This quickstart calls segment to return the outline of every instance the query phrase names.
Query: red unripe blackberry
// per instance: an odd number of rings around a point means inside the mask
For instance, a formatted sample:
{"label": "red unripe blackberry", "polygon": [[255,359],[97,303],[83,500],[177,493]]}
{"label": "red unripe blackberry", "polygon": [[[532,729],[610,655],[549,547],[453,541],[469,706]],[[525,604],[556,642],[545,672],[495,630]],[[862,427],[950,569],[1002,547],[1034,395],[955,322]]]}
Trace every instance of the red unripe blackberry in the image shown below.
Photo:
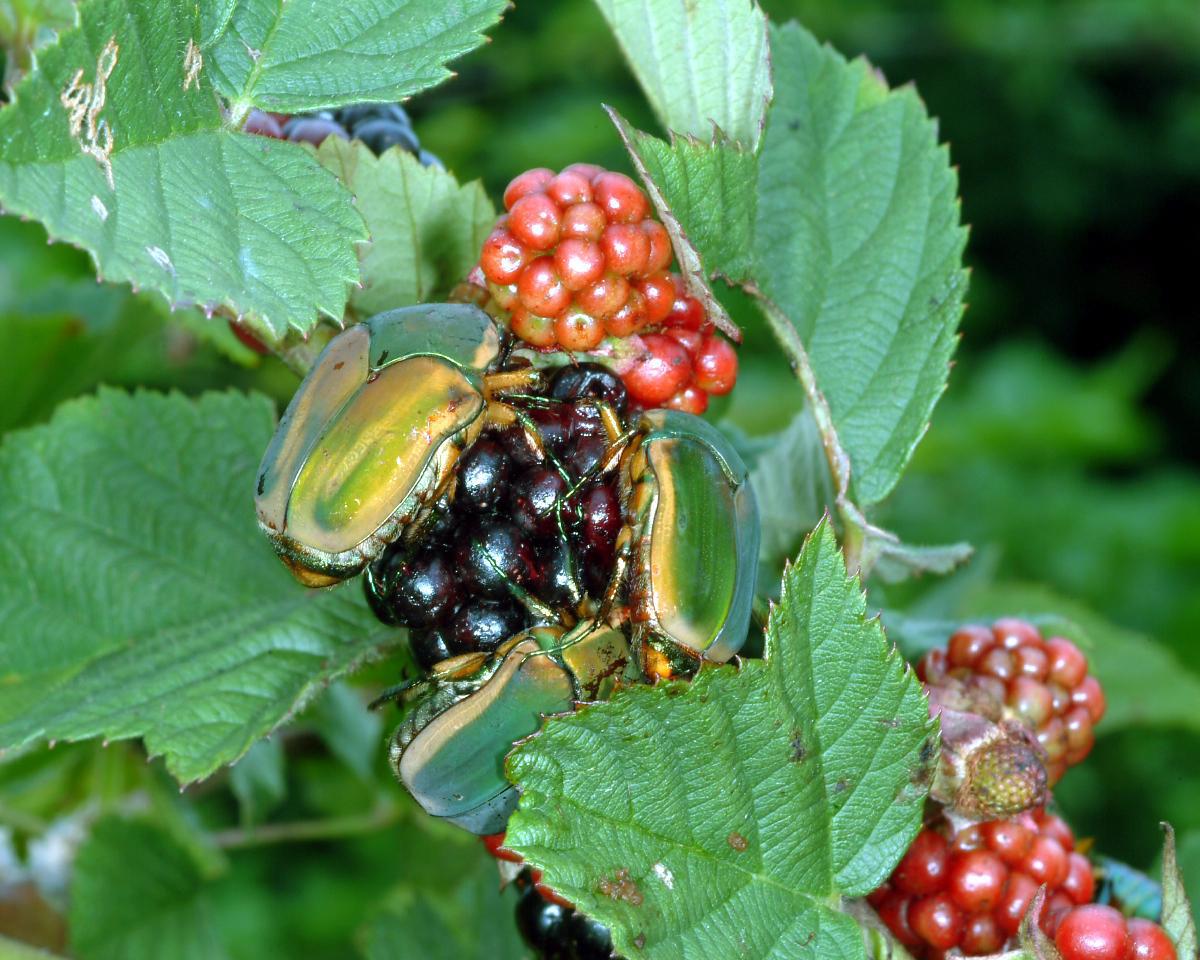
{"label": "red unripe blackberry", "polygon": [[633,180],[621,173],[605,171],[597,175],[592,182],[595,200],[601,207],[611,223],[632,223],[642,220],[648,212],[648,205],[645,195]]}
{"label": "red unripe blackberry", "polygon": [[920,833],[893,872],[892,882],[897,889],[908,894],[920,896],[928,895],[938,891],[944,886],[947,869],[948,847],[946,839],[939,833],[926,829]]}
{"label": "red unripe blackberry", "polygon": [[510,317],[510,326],[514,334],[522,340],[536,347],[550,348],[556,343],[555,319],[534,314],[518,304],[512,309]]}
{"label": "red unripe blackberry", "polygon": [[1083,855],[1072,851],[1068,856],[1068,871],[1060,889],[1077,905],[1082,905],[1092,901],[1095,890],[1094,874],[1090,862]]}
{"label": "red unripe blackberry", "polygon": [[567,208],[563,215],[561,231],[563,237],[585,239],[593,241],[600,241],[608,222],[603,210],[596,203],[579,203]]}
{"label": "red unripe blackberry", "polygon": [[[979,626],[966,626],[952,634],[946,648],[930,650],[916,668],[932,698],[997,721],[1006,718],[1020,722],[1034,732],[1045,757],[1044,761],[1050,785],[1058,781],[1067,768],[1085,758],[1094,744],[1094,727],[1104,714],[1105,700],[1099,682],[1088,674],[1087,657],[1070,641],[1061,637],[1044,638],[1033,624],[1008,617],[997,621],[990,630]],[[697,376],[697,385],[705,386]]]}
{"label": "red unripe blackberry", "polygon": [[[890,930],[903,943],[902,934],[919,938],[921,946],[909,948],[927,960],[955,947],[968,957],[1000,952],[1017,932],[1042,883],[1046,887],[1046,901],[1037,919],[1049,936],[1053,936],[1061,920],[1084,898],[1090,898],[1094,885],[1091,866],[1083,856],[1073,853],[1073,835],[1060,818],[1041,810],[1002,820],[964,824],[956,830],[947,819],[923,829],[886,884],[868,898]],[[958,939],[948,942],[948,931],[956,929],[954,914],[946,910],[947,903],[958,912]],[[899,933],[895,925],[901,918],[906,926]]]}
{"label": "red unripe blackberry", "polygon": [[559,205],[563,207],[591,202],[593,198],[593,191],[590,178],[586,176],[583,171],[568,168],[556,176],[545,185],[545,193]]}
{"label": "red unripe blackberry", "polygon": [[602,277],[606,268],[606,262],[604,250],[592,240],[579,237],[570,237],[560,242],[554,253],[554,261],[563,283],[569,291],[577,292],[594,283]]}
{"label": "red unripe blackberry", "polygon": [[533,260],[522,272],[517,285],[518,296],[522,306],[531,312],[543,316],[557,317],[570,303],[570,293],[559,276],[552,257],[544,256]]}
{"label": "red unripe blackberry", "polygon": [[486,278],[496,284],[505,285],[513,283],[520,277],[527,259],[527,251],[506,228],[498,228],[489,235],[484,244],[480,260],[480,266]]}
{"label": "red unripe blackberry", "polygon": [[542,191],[554,178],[554,172],[546,168],[534,168],[523,173],[514,178],[505,189],[503,196],[504,205],[506,210],[511,210],[517,201],[528,194]]}
{"label": "red unripe blackberry", "polygon": [[1127,923],[1120,912],[1111,907],[1095,904],[1075,908],[1063,918],[1055,935],[1055,943],[1064,960],[1125,960],[1128,937]]}
{"label": "red unripe blackberry", "polygon": [[670,314],[675,301],[675,287],[670,275],[662,271],[644,278],[636,284],[645,301],[647,322],[654,325],[662,324]]}
{"label": "red unripe blackberry", "polygon": [[1126,925],[1128,938],[1126,947],[1125,960],[1177,960],[1176,948],[1164,930],[1157,924],[1145,919],[1133,918],[1128,920]]}
{"label": "red unripe blackberry", "polygon": [[908,912],[912,901],[902,893],[893,890],[876,908],[877,913],[893,935],[902,945],[911,950],[923,947],[923,940],[915,934],[909,923]]}
{"label": "red unripe blackberry", "polygon": [[690,359],[685,349],[675,339],[659,334],[646,334],[642,339],[644,350],[624,377],[630,396],[644,407],[654,407],[668,400],[688,383],[692,373]]}
{"label": "red unripe blackberry", "polygon": [[667,327],[664,332],[681,343],[692,357],[694,362],[705,340],[704,336],[698,331],[682,327]]}
{"label": "red unripe blackberry", "polygon": [[719,395],[727,394],[733,387],[737,377],[738,365],[737,355],[730,343],[719,336],[712,335],[706,338],[695,358],[695,379],[696,385],[710,394]]}
{"label": "red unripe blackberry", "polygon": [[[572,164],[556,174],[547,168],[532,169],[511,180],[504,194],[505,213],[483,246],[477,271],[468,280],[489,289],[493,306],[508,313],[510,332],[536,350],[596,351],[630,379],[630,387],[642,407],[670,403],[673,408],[700,413],[707,407],[708,395],[728,393],[737,377],[737,362],[731,344],[714,336],[703,305],[688,294],[680,278],[668,272],[674,255],[671,234],[656,218],[642,189],[627,176],[587,164]],[[667,356],[674,372],[677,356],[665,348],[650,348],[651,357],[631,358],[632,350],[602,348],[605,337],[621,340],[637,335],[656,335],[666,329],[677,329],[686,354],[686,370],[664,375],[660,361]],[[591,323],[580,314],[588,314],[600,323]]]}
{"label": "red unripe blackberry", "polygon": [[580,291],[575,298],[575,305],[599,319],[604,320],[616,313],[626,301],[630,291],[628,281],[623,277],[613,274],[606,274],[594,283]]}
{"label": "red unripe blackberry", "polygon": [[545,193],[529,193],[517,200],[510,211],[507,223],[508,229],[517,240],[531,249],[541,251],[549,251],[559,242],[561,227],[561,213],[559,208]]}
{"label": "red unripe blackberry", "polygon": [[974,850],[951,858],[946,880],[947,889],[954,903],[967,914],[989,913],[999,900],[1007,880],[1009,870],[997,856],[985,850]]}
{"label": "red unripe blackberry", "polygon": [[701,415],[708,409],[708,394],[695,385],[688,385],[664,403],[664,407],[677,410],[695,415]]}
{"label": "red unripe blackberry", "polygon": [[606,318],[603,323],[605,331],[611,336],[619,338],[625,338],[642,329],[646,325],[645,306],[644,299],[638,289],[630,289],[624,304],[614,313]]}
{"label": "red unripe blackberry", "polygon": [[667,270],[673,258],[673,249],[669,234],[664,226],[656,220],[644,219],[641,225],[649,245],[649,250],[646,268],[646,273],[655,273]]}
{"label": "red unripe blackberry", "polygon": [[646,269],[650,252],[650,242],[640,224],[614,223],[605,228],[600,243],[610,270],[624,276],[633,276],[642,274]]}
{"label": "red unripe blackberry", "polygon": [[958,944],[963,928],[963,914],[946,893],[940,893],[914,900],[909,906],[908,915],[909,925],[915,935],[934,948],[940,950],[947,950]]}
{"label": "red unripe blackberry", "polygon": [[605,324],[593,315],[583,310],[573,309],[555,320],[553,330],[558,343],[566,351],[587,351],[595,349],[602,342],[605,332]]}

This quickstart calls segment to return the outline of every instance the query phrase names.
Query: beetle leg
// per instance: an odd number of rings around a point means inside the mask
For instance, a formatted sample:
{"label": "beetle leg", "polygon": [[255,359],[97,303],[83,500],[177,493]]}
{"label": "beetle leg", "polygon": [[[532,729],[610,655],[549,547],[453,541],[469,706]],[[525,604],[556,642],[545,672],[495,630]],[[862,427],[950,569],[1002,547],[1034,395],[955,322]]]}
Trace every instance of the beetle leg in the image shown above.
{"label": "beetle leg", "polygon": [[541,371],[533,367],[523,369],[486,374],[483,379],[483,386],[485,398],[490,402],[499,394],[511,392],[515,390],[534,388],[541,383],[542,377]]}

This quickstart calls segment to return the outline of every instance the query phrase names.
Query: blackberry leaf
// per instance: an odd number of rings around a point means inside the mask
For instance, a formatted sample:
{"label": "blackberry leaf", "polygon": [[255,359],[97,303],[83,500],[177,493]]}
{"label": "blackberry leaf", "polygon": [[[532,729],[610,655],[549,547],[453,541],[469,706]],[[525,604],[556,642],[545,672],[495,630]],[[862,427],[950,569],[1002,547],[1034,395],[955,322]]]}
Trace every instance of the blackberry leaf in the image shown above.
{"label": "blackberry leaf", "polygon": [[445,64],[480,46],[485,40],[484,32],[497,24],[508,0],[460,0],[449,5],[442,0],[340,0],[335,5],[321,0],[240,0],[210,0],[202,5],[203,43],[216,88],[240,110],[255,106],[268,110],[295,113],[367,101],[399,101],[452,77]]}
{"label": "blackberry leaf", "polygon": [[909,87],[892,92],[866,61],[848,62],[795,24],[770,29],[775,92],[759,152],[753,154],[717,135],[708,142],[677,136],[667,143],[634,131],[614,114],[614,120],[667,226],[693,285],[721,275],[755,292],[806,390],[828,449],[840,499],[867,506],[880,501],[894,486],[923,434],[947,379],[966,282],[961,260],[967,232],[960,224],[956,176],[921,101]]}
{"label": "blackberry leaf", "polygon": [[395,147],[377,158],[365,145],[330,137],[319,147],[318,160],[344,183],[355,196],[356,207],[365,217],[371,240],[357,248],[361,259],[362,287],[351,294],[350,305],[363,316],[398,307],[438,300],[469,273],[495,220],[495,212],[478,180],[461,186],[452,175],[438,168],[422,166],[416,157]]}
{"label": "blackberry leaf", "polygon": [[99,821],[79,852],[72,880],[70,918],[72,955],[85,960],[219,960],[228,956],[219,940],[204,892],[205,878],[190,854],[162,829],[146,821],[110,818]]}
{"label": "blackberry leaf", "polygon": [[200,28],[194,5],[180,0],[148,4],[125,0],[96,0],[80,7],[80,24],[39,55],[37,68],[16,88],[16,102],[0,113],[0,202],[9,211],[41,220],[52,236],[88,250],[102,277],[158,291],[173,305],[225,306],[277,339],[291,326],[306,333],[322,313],[340,319],[349,285],[358,278],[353,244],[366,234],[345,190],[300,146],[227,130],[197,43]]}
{"label": "blackberry leaf", "polygon": [[596,0],[663,126],[670,131],[709,139],[715,126],[730,138],[755,150],[761,137],[767,105],[771,98],[771,68],[768,49],[767,17],[753,0],[733,0],[723,3],[697,3],[685,0]]}
{"label": "blackberry leaf", "polygon": [[251,498],[258,461],[274,427],[271,405],[265,398],[211,393],[198,399],[102,389],[98,396],[64,404],[49,424],[8,435],[0,449],[0,673],[0,750],[37,739],[144,738],[150,754],[164,754],[170,771],[183,782],[203,777],[233,760],[390,635],[371,616],[356,585],[313,593],[293,581],[257,529]]}
{"label": "blackberry leaf", "polygon": [[864,957],[863,935],[856,922],[840,910],[840,898],[865,895],[886,877],[919,829],[934,734],[919,683],[888,644],[877,622],[864,619],[864,599],[856,579],[849,578],[831,530],[823,521],[785,574],[783,592],[768,625],[766,660],[703,670],[691,683],[627,688],[606,702],[548,722],[541,733],[517,748],[508,761],[509,775],[522,789],[520,806],[509,825],[506,843],[545,871],[546,883],[613,929],[619,952],[630,957],[735,956],[749,958]]}

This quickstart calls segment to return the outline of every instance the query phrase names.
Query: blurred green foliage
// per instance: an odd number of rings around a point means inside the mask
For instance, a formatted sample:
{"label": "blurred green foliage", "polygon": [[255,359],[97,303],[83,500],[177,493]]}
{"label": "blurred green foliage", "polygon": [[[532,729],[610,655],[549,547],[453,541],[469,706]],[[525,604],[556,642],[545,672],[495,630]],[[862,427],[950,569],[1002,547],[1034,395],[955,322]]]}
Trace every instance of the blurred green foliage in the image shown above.
{"label": "blurred green foliage", "polygon": [[[1193,0],[918,0],[837,5],[806,0],[768,0],[762,5],[777,19],[795,16],[848,54],[866,53],[895,84],[915,80],[959,163],[973,277],[958,364],[917,460],[878,518],[911,542],[973,541],[980,553],[954,582],[1039,583],[1171,648],[1191,672],[1200,671],[1200,359],[1193,349],[1192,235],[1200,206],[1200,10]],[[487,923],[509,935],[512,901],[494,894],[493,869],[474,841],[420,818],[385,770],[380,724],[362,719],[365,697],[396,677],[383,664],[313,707],[285,737],[248,758],[235,777],[222,773],[180,795],[158,764],[146,765],[137,745],[69,745],[21,752],[0,761],[0,863],[35,864],[50,916],[66,894],[52,854],[69,849],[73,826],[107,814],[147,816],[189,857],[229,956],[385,957],[395,931],[419,924],[453,956],[473,956]],[[0,217],[0,432],[43,421],[59,401],[104,383],[194,392],[231,386],[287,399],[296,381],[278,362],[259,362],[217,323],[189,313],[171,316],[153,298],[97,284],[86,256],[46,242],[40,227]],[[594,7],[586,0],[518,3],[485,50],[459,63],[459,77],[409,104],[422,140],[462,178],[481,177],[492,197],[521,169],[585,159],[629,169],[600,101],[614,105],[637,127],[654,130],[654,121]],[[1194,903],[1200,893],[1200,736],[1178,730],[1130,728],[1106,737],[1103,725],[1093,759],[1067,777],[1057,795],[1069,818],[1106,853],[1145,868],[1160,848],[1159,819],[1175,822]],[[717,410],[754,435],[782,429],[800,403],[800,392],[740,293],[724,297],[748,334],[737,395]],[[955,584],[916,582],[883,594],[889,606],[935,609]],[[9,930],[3,904],[16,888],[0,881],[0,933]],[[61,929],[42,926],[43,945],[61,949]]]}

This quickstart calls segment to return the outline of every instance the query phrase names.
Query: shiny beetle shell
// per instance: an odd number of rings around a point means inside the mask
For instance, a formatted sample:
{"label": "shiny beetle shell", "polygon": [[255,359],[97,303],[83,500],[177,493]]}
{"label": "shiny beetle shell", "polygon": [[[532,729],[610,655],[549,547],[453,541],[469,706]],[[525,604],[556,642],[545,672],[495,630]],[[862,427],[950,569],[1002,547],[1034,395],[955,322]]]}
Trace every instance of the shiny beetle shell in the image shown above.
{"label": "shiny beetle shell", "polygon": [[639,648],[652,641],[669,641],[692,656],[715,662],[726,662],[741,648],[748,632],[757,573],[760,533],[759,514],[745,464],[723,435],[701,418],[677,411],[657,410],[645,413],[638,424],[643,437],[626,453],[625,477],[631,559],[629,594],[635,639]]}
{"label": "shiny beetle shell", "polygon": [[505,642],[490,659],[476,653],[463,656],[435,665],[432,678],[405,700],[403,719],[390,745],[390,762],[403,784],[426,812],[481,835],[500,832],[517,801],[516,788],[504,777],[504,759],[514,743],[537,732],[545,715],[569,712],[578,701],[608,695],[630,658],[624,635],[614,628],[587,622],[565,635],[559,627],[535,627]]}
{"label": "shiny beetle shell", "polygon": [[480,378],[500,352],[499,334],[489,316],[468,304],[433,304],[388,311],[344,331],[329,343],[292,399],[263,458],[258,477],[256,502],[259,524],[298,579],[310,586],[323,586],[356,574],[421,513],[427,502],[447,476],[463,444],[469,443],[483,426],[486,408]]}

